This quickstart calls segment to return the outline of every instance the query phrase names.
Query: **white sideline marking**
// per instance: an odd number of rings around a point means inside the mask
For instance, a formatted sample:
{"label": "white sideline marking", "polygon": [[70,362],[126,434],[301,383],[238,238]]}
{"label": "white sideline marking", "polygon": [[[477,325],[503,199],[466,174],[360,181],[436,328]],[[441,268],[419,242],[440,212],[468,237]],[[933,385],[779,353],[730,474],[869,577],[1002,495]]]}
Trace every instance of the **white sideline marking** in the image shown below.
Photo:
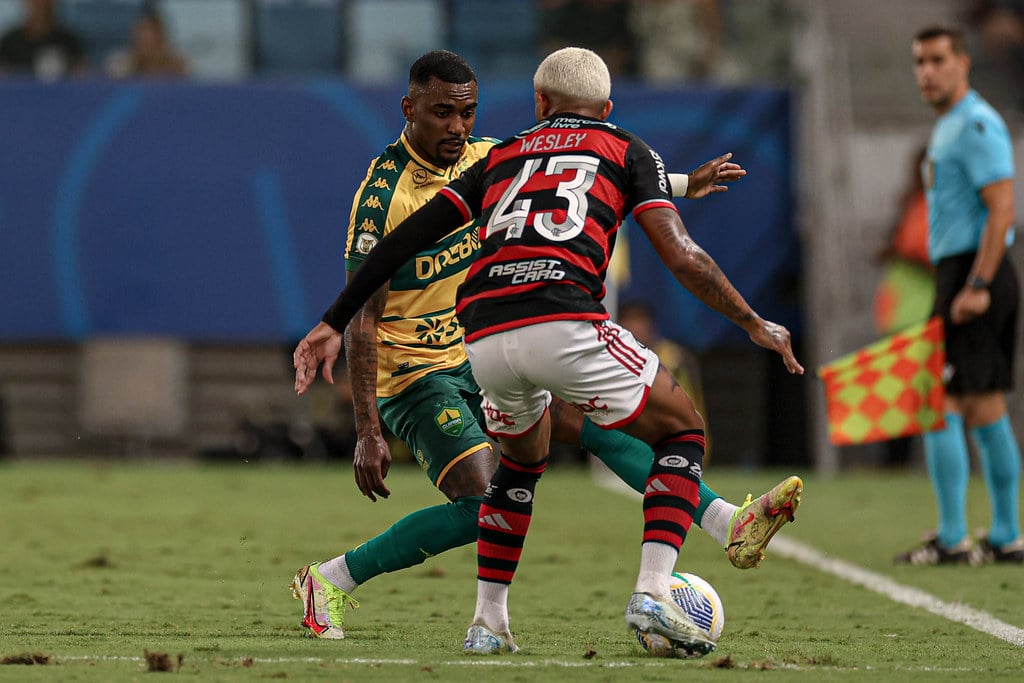
{"label": "white sideline marking", "polygon": [[770,547],[772,553],[794,560],[878,593],[896,602],[923,609],[948,620],[962,624],[1020,647],[1024,647],[1024,630],[1002,621],[990,614],[962,603],[949,603],[921,590],[901,584],[884,575],[876,573],[839,559],[829,557],[811,547],[779,535],[772,540]]}
{"label": "white sideline marking", "polygon": [[[770,546],[772,553],[791,559],[874,591],[896,602],[923,609],[953,622],[960,623],[1019,647],[1024,647],[1024,630],[1002,621],[990,614],[962,603],[948,603],[924,591],[898,583],[890,578],[845,561],[829,557],[811,547],[777,534],[772,540]],[[593,468],[595,479],[599,486],[622,493],[637,495],[635,491],[627,487],[606,469]]]}

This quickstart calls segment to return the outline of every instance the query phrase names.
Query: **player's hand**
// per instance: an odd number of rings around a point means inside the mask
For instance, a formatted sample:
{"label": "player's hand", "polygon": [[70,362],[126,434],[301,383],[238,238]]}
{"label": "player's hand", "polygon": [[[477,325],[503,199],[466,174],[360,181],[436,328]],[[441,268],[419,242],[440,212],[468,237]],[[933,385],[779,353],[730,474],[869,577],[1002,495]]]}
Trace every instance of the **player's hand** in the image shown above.
{"label": "player's hand", "polygon": [[392,462],[392,457],[388,444],[379,432],[373,435],[359,438],[355,447],[353,463],[355,480],[360,492],[374,502],[378,501],[376,495],[386,499],[392,494],[384,482]]}
{"label": "player's hand", "polygon": [[293,365],[296,370],[294,388],[297,394],[301,396],[306,392],[315,379],[318,366],[323,362],[323,377],[328,383],[333,384],[333,368],[341,351],[342,341],[342,334],[325,323],[321,322],[308,333],[304,339],[300,341],[293,353]]}
{"label": "player's hand", "polygon": [[986,289],[975,289],[965,286],[955,297],[951,305],[950,318],[953,324],[958,325],[968,323],[987,312],[991,304],[991,293]]}
{"label": "player's hand", "polygon": [[799,364],[792,349],[790,332],[784,326],[768,321],[762,321],[750,334],[751,341],[764,348],[773,350],[780,354],[788,371],[792,374],[804,374],[804,368]]}
{"label": "player's hand", "polygon": [[685,198],[690,199],[698,199],[713,193],[725,192],[729,188],[719,183],[732,182],[738,180],[746,175],[746,170],[737,164],[729,162],[732,157],[732,153],[727,153],[703,164],[689,174],[689,179]]}

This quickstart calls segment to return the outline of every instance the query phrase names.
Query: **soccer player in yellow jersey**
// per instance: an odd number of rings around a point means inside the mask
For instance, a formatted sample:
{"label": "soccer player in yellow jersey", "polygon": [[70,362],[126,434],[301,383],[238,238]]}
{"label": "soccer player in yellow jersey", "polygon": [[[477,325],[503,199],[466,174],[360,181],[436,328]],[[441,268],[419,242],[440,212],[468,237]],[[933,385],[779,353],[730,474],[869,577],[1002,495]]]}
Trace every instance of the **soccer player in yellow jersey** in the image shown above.
{"label": "soccer player in yellow jersey", "polygon": [[[353,460],[357,488],[372,501],[391,495],[385,483],[392,457],[381,430],[380,419],[408,445],[432,482],[450,502],[412,512],[375,537],[331,560],[304,566],[294,577],[291,590],[304,604],[303,624],[317,637],[342,639],[345,609],[356,587],[377,575],[419,564],[429,557],[477,540],[477,512],[498,460],[486,436],[480,395],[463,346],[463,330],[455,314],[456,293],[479,249],[477,226],[470,222],[418,254],[369,300],[351,323],[343,340],[352,384],[358,441]],[[425,54],[411,66],[408,95],[401,100],[406,126],[399,139],[373,160],[352,204],[345,254],[347,272],[354,272],[381,238],[489,151],[495,140],[472,136],[478,102],[477,78],[467,63],[455,53],[441,50]],[[695,521],[725,547],[733,564],[743,569],[757,565],[770,538],[793,515],[803,489],[799,477],[790,477],[756,500],[750,498],[740,507],[729,504],[702,483]],[[636,491],[643,491],[653,455],[647,444],[618,432],[599,429],[570,406],[556,401],[551,407],[557,433],[582,444]],[[687,187],[676,194],[696,198],[726,189],[718,183],[739,178],[744,172],[724,156],[701,166],[686,179]],[[333,383],[333,356],[324,363],[324,378]],[[295,383],[300,394],[309,386]]]}

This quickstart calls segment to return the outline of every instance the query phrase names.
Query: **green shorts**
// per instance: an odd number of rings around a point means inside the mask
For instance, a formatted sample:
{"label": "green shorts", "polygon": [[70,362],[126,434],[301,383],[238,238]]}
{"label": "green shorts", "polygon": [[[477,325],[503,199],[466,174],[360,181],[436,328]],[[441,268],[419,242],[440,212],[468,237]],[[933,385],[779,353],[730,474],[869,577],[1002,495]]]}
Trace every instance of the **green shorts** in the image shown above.
{"label": "green shorts", "polygon": [[470,366],[467,362],[456,368],[431,373],[414,382],[399,395],[378,400],[378,407],[382,418],[389,429],[406,443],[436,487],[454,464],[490,445],[485,432],[479,388],[471,372]]}

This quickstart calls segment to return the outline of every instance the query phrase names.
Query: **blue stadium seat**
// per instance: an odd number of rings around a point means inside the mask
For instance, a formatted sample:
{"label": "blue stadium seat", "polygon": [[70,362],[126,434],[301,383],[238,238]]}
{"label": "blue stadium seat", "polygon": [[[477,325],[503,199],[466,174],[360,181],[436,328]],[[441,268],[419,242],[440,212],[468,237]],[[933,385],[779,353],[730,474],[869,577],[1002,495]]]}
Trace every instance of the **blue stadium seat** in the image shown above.
{"label": "blue stadium seat", "polygon": [[251,71],[251,3],[247,0],[158,0],[158,7],[165,21],[171,40],[189,61],[190,74],[197,79],[236,80],[247,77]]}
{"label": "blue stadium seat", "polygon": [[101,70],[108,55],[112,52],[129,44],[131,37],[131,29],[142,8],[143,0],[61,0],[58,4],[58,13],[61,22],[79,34],[84,43],[88,61],[93,69]]}
{"label": "blue stadium seat", "polygon": [[347,0],[347,16],[350,23],[346,36],[348,74],[357,81],[382,83],[406,80],[411,63],[428,50],[444,47],[447,19],[441,0]]}
{"label": "blue stadium seat", "polygon": [[339,71],[343,65],[343,31],[342,0],[255,0],[255,16],[254,55],[256,72],[263,75],[276,75],[333,72]]}
{"label": "blue stadium seat", "polygon": [[23,14],[21,0],[0,0],[0,34],[6,33],[10,29],[19,22]]}
{"label": "blue stadium seat", "polygon": [[537,41],[537,17],[533,2],[518,0],[451,0],[451,29],[452,49],[467,59],[482,80],[515,80],[532,74],[539,60]]}

